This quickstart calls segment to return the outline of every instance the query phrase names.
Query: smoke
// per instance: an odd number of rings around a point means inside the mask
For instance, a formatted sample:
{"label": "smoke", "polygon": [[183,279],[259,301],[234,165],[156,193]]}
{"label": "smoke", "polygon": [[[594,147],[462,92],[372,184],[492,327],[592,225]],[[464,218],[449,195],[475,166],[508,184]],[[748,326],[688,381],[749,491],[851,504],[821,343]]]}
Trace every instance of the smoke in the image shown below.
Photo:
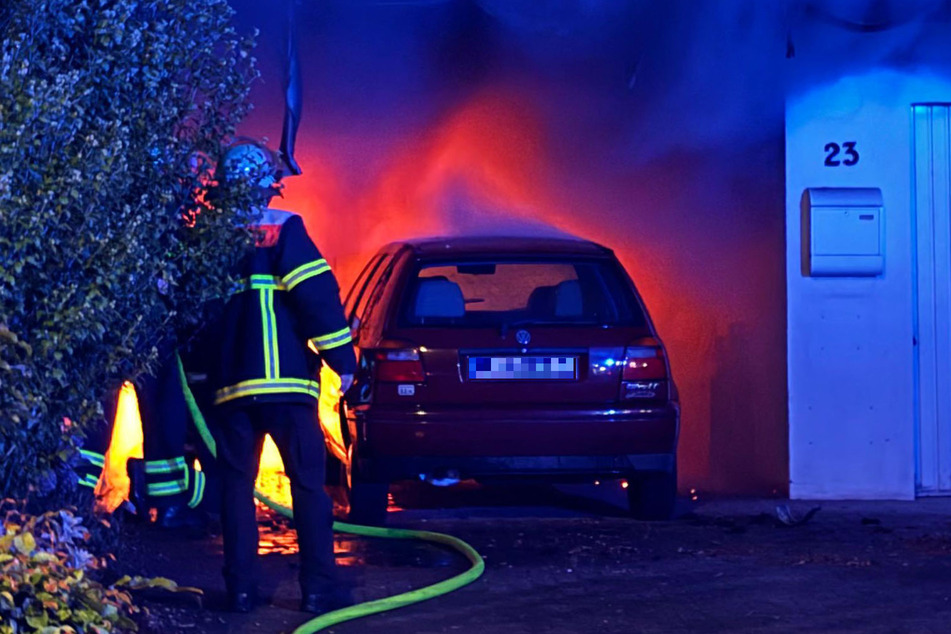
{"label": "smoke", "polygon": [[[297,16],[305,78],[304,135],[321,137],[361,187],[373,180],[373,164],[392,143],[415,133],[474,92],[498,84],[522,85],[544,111],[545,121],[565,151],[588,150],[605,169],[650,161],[676,151],[756,144],[775,136],[782,120],[784,92],[804,82],[811,85],[871,66],[926,65],[941,73],[951,69],[951,49],[945,45],[951,4],[946,0],[786,0],[782,2],[719,0],[666,2],[594,0],[470,0],[442,1],[331,0],[319,3],[299,3]],[[241,28],[261,28],[260,55],[265,76],[254,94],[260,109],[268,114],[281,107],[281,70],[285,21],[282,11],[247,0],[234,0]],[[281,117],[255,117],[251,126],[277,140]],[[799,61],[793,86],[787,87],[791,59]],[[357,127],[366,134],[339,136]],[[357,138],[374,140],[370,149]]]}
{"label": "smoke", "polygon": [[443,235],[452,236],[499,236],[520,237],[581,238],[538,218],[537,210],[498,203],[486,198],[481,191],[474,191],[470,184],[460,180],[449,185],[437,203],[438,208],[443,210],[445,225]]}
{"label": "smoke", "polygon": [[951,50],[947,45],[951,20],[951,3],[947,0],[839,0],[832,1],[803,0],[790,4],[786,19],[789,53],[795,65],[787,89],[791,96],[848,75],[884,69],[926,72],[947,76],[951,73]]}
{"label": "smoke", "polygon": [[[940,0],[797,1],[729,0],[628,1],[600,0],[326,0],[298,5],[304,101],[297,158],[305,173],[287,181],[285,206],[300,212],[346,287],[375,248],[393,240],[420,235],[481,234],[577,235],[613,247],[635,280],[668,347],[683,399],[681,473],[684,486],[756,493],[786,490],[786,428],[783,114],[785,92],[875,66],[924,66],[946,73],[947,2]],[[278,140],[283,113],[282,68],[284,16],[272,4],[234,0],[240,29],[260,28],[262,78],[253,91],[256,110],[241,132]]]}

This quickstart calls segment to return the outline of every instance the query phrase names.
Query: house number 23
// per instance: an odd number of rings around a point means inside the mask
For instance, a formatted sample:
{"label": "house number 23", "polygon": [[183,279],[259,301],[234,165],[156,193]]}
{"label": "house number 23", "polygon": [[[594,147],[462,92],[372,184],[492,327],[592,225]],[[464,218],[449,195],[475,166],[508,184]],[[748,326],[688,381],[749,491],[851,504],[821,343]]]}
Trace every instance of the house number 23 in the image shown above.
{"label": "house number 23", "polygon": [[[837,167],[841,165],[847,166],[851,166],[855,165],[859,162],[860,156],[857,150],[855,141],[846,141],[841,144],[833,142],[827,143],[824,148],[826,155],[824,165],[831,167]],[[845,157],[840,159],[840,154]]]}

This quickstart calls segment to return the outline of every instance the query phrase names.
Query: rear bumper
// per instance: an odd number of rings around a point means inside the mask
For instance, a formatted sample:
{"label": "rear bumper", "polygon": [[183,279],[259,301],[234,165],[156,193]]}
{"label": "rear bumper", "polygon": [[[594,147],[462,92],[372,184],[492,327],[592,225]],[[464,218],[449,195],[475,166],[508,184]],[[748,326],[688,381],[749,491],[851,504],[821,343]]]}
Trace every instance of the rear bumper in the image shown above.
{"label": "rear bumper", "polygon": [[518,476],[523,477],[537,477],[553,480],[589,479],[595,477],[625,476],[637,471],[672,471],[675,463],[675,454],[634,454],[630,455],[590,456],[507,456],[485,457],[459,456],[382,456],[358,459],[358,467],[369,481],[390,481],[407,479],[444,478],[457,479]]}
{"label": "rear bumper", "polygon": [[463,477],[505,475],[580,476],[622,474],[640,470],[667,470],[672,468],[679,428],[679,410],[675,404],[651,408],[532,410],[507,409],[495,410],[438,410],[414,411],[368,408],[354,413],[358,444],[358,468],[367,476],[376,479],[417,478],[421,473],[434,474],[456,470]]}

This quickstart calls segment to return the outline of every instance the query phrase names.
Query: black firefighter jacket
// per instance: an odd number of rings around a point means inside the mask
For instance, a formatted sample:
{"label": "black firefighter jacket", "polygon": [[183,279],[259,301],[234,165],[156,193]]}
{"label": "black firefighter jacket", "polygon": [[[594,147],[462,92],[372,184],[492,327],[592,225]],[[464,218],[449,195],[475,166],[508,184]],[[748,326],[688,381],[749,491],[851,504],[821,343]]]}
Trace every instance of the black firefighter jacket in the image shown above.
{"label": "black firefighter jacket", "polygon": [[357,367],[349,330],[340,301],[338,285],[327,263],[309,237],[300,216],[291,212],[267,209],[256,226],[259,231],[256,247],[242,266],[242,278],[236,291],[228,300],[213,334],[219,353],[210,369],[215,404],[239,405],[251,402],[312,402],[319,397],[318,371],[322,359],[338,374],[352,374]]}

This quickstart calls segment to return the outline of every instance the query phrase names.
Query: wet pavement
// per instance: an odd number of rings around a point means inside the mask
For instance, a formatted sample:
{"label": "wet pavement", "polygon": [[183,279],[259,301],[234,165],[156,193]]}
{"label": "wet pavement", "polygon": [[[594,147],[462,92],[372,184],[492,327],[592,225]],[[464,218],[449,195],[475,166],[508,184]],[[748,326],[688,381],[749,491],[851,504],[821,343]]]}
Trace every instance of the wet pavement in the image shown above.
{"label": "wet pavement", "polygon": [[[637,522],[624,516],[623,492],[616,482],[573,487],[463,485],[448,490],[419,485],[394,487],[389,526],[441,531],[465,539],[486,557],[486,574],[469,587],[425,603],[335,626],[326,631],[341,634],[528,633],[813,632],[948,634],[951,630],[951,499],[937,498],[906,502],[813,502],[778,500],[682,500],[678,520],[657,523]],[[291,631],[308,618],[297,611],[296,546],[285,519],[262,511],[262,587],[265,603],[249,616],[224,613],[220,574],[220,538],[130,526],[122,561],[140,573],[165,576],[206,591],[201,607],[190,597],[158,597],[147,601],[154,619],[146,631],[236,633]],[[335,547],[343,575],[358,600],[370,600],[435,583],[467,569],[463,557],[435,545],[340,535]],[[808,521],[794,525],[816,507],[820,507]],[[776,511],[788,504],[791,519]]]}

